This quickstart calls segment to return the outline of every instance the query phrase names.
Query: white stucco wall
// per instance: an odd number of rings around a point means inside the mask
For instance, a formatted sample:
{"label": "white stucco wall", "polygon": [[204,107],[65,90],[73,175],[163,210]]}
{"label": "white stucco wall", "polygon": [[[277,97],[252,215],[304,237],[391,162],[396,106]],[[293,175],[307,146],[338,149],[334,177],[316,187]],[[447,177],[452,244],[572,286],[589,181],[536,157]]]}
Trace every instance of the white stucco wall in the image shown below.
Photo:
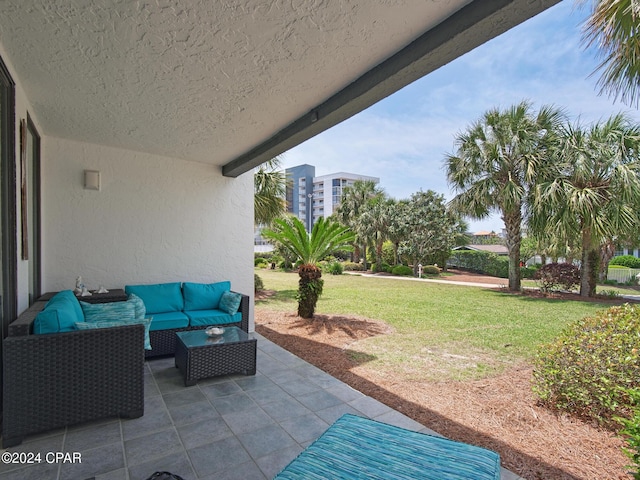
{"label": "white stucco wall", "polygon": [[[82,275],[85,285],[91,289],[102,285],[113,288],[131,284],[179,281],[208,282],[230,280],[233,289],[251,295],[253,304],[253,180],[251,173],[235,178],[222,177],[219,167],[143,153],[48,137],[42,139],[43,217],[43,291],[55,291],[74,287],[76,276]],[[101,171],[101,191],[84,189],[84,169]],[[250,321],[253,326],[253,308]]]}

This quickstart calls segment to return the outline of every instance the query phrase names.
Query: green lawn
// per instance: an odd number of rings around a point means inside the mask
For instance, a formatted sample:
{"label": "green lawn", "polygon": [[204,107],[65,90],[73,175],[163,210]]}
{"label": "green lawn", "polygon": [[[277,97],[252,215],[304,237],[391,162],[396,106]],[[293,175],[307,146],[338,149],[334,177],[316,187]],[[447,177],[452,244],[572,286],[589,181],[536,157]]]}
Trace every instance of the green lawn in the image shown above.
{"label": "green lawn", "polygon": [[[324,292],[318,303],[316,312],[324,314],[349,314],[381,320],[394,327],[395,333],[367,339],[356,344],[352,355],[373,358],[379,368],[387,369],[391,372],[401,369],[419,379],[468,378],[492,374],[511,364],[531,360],[539,344],[551,341],[567,323],[607,307],[607,304],[553,299],[536,299],[483,288],[412,281],[392,278],[344,275],[340,276],[324,275]],[[265,301],[256,301],[256,308],[290,312],[296,312],[297,274],[265,270],[256,270],[263,280],[266,289],[278,291],[275,296]]]}

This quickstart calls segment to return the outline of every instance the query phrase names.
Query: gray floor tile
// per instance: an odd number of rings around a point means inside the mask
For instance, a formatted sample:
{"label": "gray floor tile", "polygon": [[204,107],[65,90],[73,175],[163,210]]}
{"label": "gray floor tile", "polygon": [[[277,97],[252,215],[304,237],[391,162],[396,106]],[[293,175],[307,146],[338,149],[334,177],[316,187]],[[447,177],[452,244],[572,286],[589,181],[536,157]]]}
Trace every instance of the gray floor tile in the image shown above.
{"label": "gray floor tile", "polygon": [[320,435],[326,431],[330,424],[326,422],[314,414],[309,414],[302,416],[282,421],[280,425],[300,444],[317,439]]}
{"label": "gray floor tile", "polygon": [[226,414],[239,412],[247,410],[248,411],[255,410],[259,406],[244,392],[237,394],[229,395],[221,397],[209,397],[209,399],[212,404],[220,414],[224,415]]}
{"label": "gray floor tile", "polygon": [[269,425],[275,423],[272,418],[259,408],[251,410],[245,410],[228,414],[223,416],[225,421],[236,435],[256,430]]}
{"label": "gray floor tile", "polygon": [[257,459],[265,456],[275,451],[294,446],[296,443],[292,437],[279,425],[273,424],[266,427],[239,435],[238,438],[252,458]]}
{"label": "gray floor tile", "polygon": [[199,421],[203,421],[218,417],[221,415],[211,406],[210,402],[206,401],[197,402],[177,407],[172,407],[168,408],[169,412],[174,424],[177,426],[192,423]]}
{"label": "gray floor tile", "polygon": [[297,396],[298,401],[313,412],[322,410],[344,403],[341,399],[324,390],[318,390],[304,395]]}
{"label": "gray floor tile", "polygon": [[198,389],[183,389],[185,390],[169,393],[168,393],[163,396],[165,404],[169,409],[173,407],[180,407],[185,406],[189,404],[206,400],[205,395]]}
{"label": "gray floor tile", "polygon": [[33,480],[54,479],[58,478],[58,474],[60,465],[43,463],[44,464],[39,464],[12,470],[2,473],[2,480]]}
{"label": "gray floor tile", "polygon": [[212,475],[222,471],[229,470],[246,463],[252,459],[235,436],[233,436],[218,441],[188,450],[188,454],[195,471],[198,476]]}
{"label": "gray floor tile", "polygon": [[343,415],[347,413],[358,415],[362,416],[362,412],[359,411],[347,404],[343,403],[323,410],[321,410],[314,413],[329,424],[333,424],[337,420]]}
{"label": "gray floor tile", "polygon": [[200,477],[200,480],[236,480],[240,479],[245,480],[267,480],[267,479],[255,462],[247,462],[243,464],[235,466],[230,469],[224,470],[212,475],[204,477]]}
{"label": "gray floor tile", "polygon": [[299,446],[292,446],[272,453],[257,460],[256,462],[264,474],[269,479],[271,479],[281,471],[294,459],[302,452],[303,448]]}
{"label": "gray floor tile", "polygon": [[91,449],[81,451],[81,462],[73,463],[61,463],[59,480],[73,480],[82,479],[124,468],[124,458],[121,441],[110,445],[106,445]]}
{"label": "gray floor tile", "polygon": [[188,449],[225,438],[233,435],[233,433],[221,416],[214,418],[176,427],[184,446]]}
{"label": "gray floor tile", "polygon": [[[296,396],[304,395],[313,392],[321,390],[321,387],[314,383],[310,381],[302,379],[300,376],[299,379],[287,380],[281,383],[280,384],[281,388],[291,395]],[[291,375],[298,377],[295,373]]]}
{"label": "gray floor tile", "polygon": [[160,410],[148,412],[145,409],[145,414],[141,417],[136,419],[124,420],[122,422],[122,427],[123,437],[125,441],[138,437],[145,436],[155,432],[165,430],[173,425],[171,418],[167,410],[165,408],[164,410]]}
{"label": "gray floor tile", "polygon": [[121,442],[122,438],[120,423],[116,422],[85,429],[68,432],[66,436],[64,447],[67,452],[79,451],[110,444],[117,442]]}
{"label": "gray floor tile", "polygon": [[369,418],[373,418],[379,416],[392,410],[391,408],[380,402],[370,397],[366,396],[355,400],[348,404]]}
{"label": "gray floor tile", "polygon": [[259,373],[255,375],[251,376],[246,376],[239,378],[235,379],[235,382],[242,390],[247,391],[263,387],[272,385],[276,385],[272,380],[265,376]]}
{"label": "gray floor tile", "polygon": [[287,396],[281,399],[265,405],[262,405],[262,409],[273,418],[277,422],[292,418],[296,418],[311,413],[311,411],[296,400],[294,398]]}
{"label": "gray floor tile", "polygon": [[269,385],[259,388],[246,391],[246,394],[254,400],[257,404],[261,406],[273,402],[280,401],[284,398],[290,397],[288,396],[290,395],[277,385],[273,384],[274,385]]}
{"label": "gray floor tile", "polygon": [[183,447],[177,432],[173,427],[159,432],[125,441],[124,444],[127,463],[129,467],[155,459],[159,459],[168,454],[173,453],[177,453],[183,449]]}
{"label": "gray floor tile", "polygon": [[226,381],[207,385],[200,385],[201,391],[209,398],[213,398],[231,395],[241,393],[242,389],[238,385],[236,382],[229,380]]}

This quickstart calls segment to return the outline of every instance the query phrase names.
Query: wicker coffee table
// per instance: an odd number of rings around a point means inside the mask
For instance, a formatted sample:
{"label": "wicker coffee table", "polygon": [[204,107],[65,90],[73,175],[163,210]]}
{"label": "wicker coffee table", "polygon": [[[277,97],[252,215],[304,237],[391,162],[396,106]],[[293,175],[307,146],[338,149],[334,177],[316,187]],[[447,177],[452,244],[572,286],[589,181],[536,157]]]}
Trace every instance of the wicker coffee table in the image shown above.
{"label": "wicker coffee table", "polygon": [[236,373],[242,373],[246,375],[254,375],[256,371],[256,356],[257,340],[249,337],[246,332],[236,327],[224,327],[224,333],[216,337],[209,337],[204,330],[196,330],[176,332],[177,338],[175,356],[175,365],[180,371],[184,379],[185,386],[192,386],[200,379]]}

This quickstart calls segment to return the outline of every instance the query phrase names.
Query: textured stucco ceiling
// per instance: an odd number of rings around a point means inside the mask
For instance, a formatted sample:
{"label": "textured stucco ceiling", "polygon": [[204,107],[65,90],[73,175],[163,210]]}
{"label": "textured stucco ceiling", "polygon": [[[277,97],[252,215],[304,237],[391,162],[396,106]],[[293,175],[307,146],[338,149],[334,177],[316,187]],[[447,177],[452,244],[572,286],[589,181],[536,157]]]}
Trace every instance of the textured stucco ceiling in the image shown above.
{"label": "textured stucco ceiling", "polygon": [[[1,0],[0,5],[0,41],[31,104],[42,134],[177,157],[222,166],[251,150],[322,103],[466,5],[470,0],[271,0],[216,1],[212,0]],[[538,12],[555,0],[517,0],[496,2],[533,5]]]}

